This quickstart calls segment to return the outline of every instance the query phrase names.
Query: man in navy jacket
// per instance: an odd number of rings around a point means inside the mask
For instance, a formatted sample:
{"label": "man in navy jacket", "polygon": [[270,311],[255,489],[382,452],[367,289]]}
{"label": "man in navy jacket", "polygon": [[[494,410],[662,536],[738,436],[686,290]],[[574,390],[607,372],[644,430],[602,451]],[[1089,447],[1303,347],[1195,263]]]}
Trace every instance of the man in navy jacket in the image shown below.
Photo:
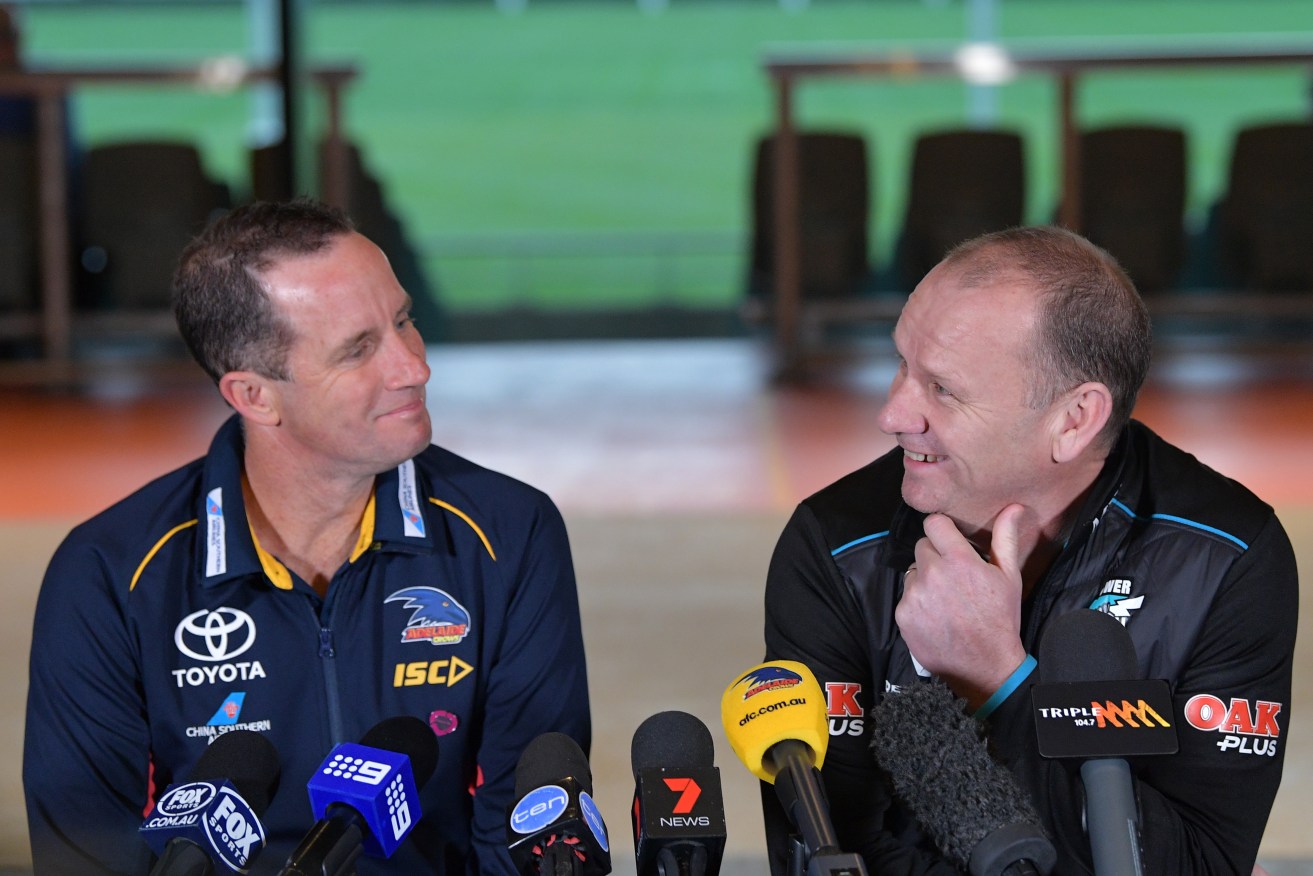
{"label": "man in navy jacket", "polygon": [[165,786],[184,779],[212,739],[234,728],[264,733],[281,754],[282,784],[263,820],[271,841],[255,863],[255,872],[276,872],[314,820],[303,785],[335,743],[357,740],[379,720],[398,715],[418,716],[438,735],[438,767],[421,794],[422,820],[388,861],[360,860],[359,873],[507,873],[505,818],[520,752],[539,733],[562,730],[587,748],[590,730],[585,665],[572,563],[562,518],[545,494],[430,445],[424,345],[410,315],[411,303],[381,251],[334,209],[302,201],[244,206],[211,226],[184,251],[176,278],[175,314],[186,342],[235,412],[204,457],[165,476],[74,530],[55,554],[43,584],[35,621],[24,759],[24,779],[36,873],[147,873],[152,857],[136,829]]}

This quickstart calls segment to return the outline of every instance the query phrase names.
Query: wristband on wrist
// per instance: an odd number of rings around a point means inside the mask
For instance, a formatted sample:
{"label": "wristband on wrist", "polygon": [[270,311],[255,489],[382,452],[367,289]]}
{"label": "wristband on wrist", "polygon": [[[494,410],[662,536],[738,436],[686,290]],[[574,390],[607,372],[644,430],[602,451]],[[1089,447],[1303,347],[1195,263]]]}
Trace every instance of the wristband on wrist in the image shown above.
{"label": "wristband on wrist", "polygon": [[1029,676],[1037,665],[1036,659],[1028,653],[1025,658],[996,691],[973,713],[973,717],[977,720],[983,721],[1017,689]]}

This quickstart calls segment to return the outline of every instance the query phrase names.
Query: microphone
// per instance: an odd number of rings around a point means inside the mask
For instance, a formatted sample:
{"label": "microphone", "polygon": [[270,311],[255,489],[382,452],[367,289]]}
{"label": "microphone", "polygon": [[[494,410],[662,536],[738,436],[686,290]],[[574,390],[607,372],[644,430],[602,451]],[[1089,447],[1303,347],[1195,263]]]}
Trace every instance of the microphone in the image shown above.
{"label": "microphone", "polygon": [[509,809],[507,831],[509,853],[517,871],[525,876],[604,876],[611,871],[608,836],[602,816],[592,797],[592,778],[587,759],[576,741],[563,733],[549,732],[536,737],[523,751],[515,771],[514,802]]}
{"label": "microphone", "polygon": [[170,784],[140,828],[140,834],[159,858],[150,872],[152,876],[213,876],[217,874],[245,873],[267,839],[258,817],[265,812],[278,787],[281,770],[277,751],[270,741],[255,731],[238,729],[219,735],[206,749],[183,784]]}
{"label": "microphone", "polygon": [[773,786],[791,822],[801,833],[802,846],[794,845],[794,854],[805,856],[807,876],[866,874],[865,865],[859,856],[840,851],[818,773],[829,745],[828,722],[821,688],[809,668],[796,661],[773,661],[753,667],[730,684],[721,698],[722,721],[732,749],[752,773]]}
{"label": "microphone", "polygon": [[710,731],[696,716],[680,711],[665,711],[649,717],[638,727],[631,744],[631,762],[636,785],[632,813],[637,876],[716,876],[720,870],[726,838],[725,812],[719,770],[713,765],[714,747]]}
{"label": "microphone", "polygon": [[990,756],[976,721],[965,714],[965,705],[943,682],[932,679],[886,695],[873,711],[874,738],[873,747],[877,762],[889,774],[894,788],[944,855],[973,876],[1020,876],[1050,873],[1056,864],[1056,849],[1048,840],[1025,792],[1010,772]]}
{"label": "microphone", "polygon": [[411,716],[397,716],[380,721],[363,736],[360,743],[340,743],[329,754],[307,784],[312,810],[317,820],[288,859],[280,873],[285,876],[355,876],[354,862],[362,852],[375,857],[390,857],[421,816],[418,793],[435,769],[439,752],[434,734],[424,721]]}
{"label": "microphone", "polygon": [[1095,873],[1099,876],[1139,875],[1141,871],[1137,809],[1131,773],[1125,757],[1175,753],[1178,749],[1171,695],[1165,681],[1141,679],[1133,641],[1120,620],[1101,612],[1081,609],[1055,618],[1048,626],[1039,647],[1039,665],[1042,683],[1031,689],[1039,751],[1046,758],[1081,758],[1080,774],[1085,788],[1085,816]]}

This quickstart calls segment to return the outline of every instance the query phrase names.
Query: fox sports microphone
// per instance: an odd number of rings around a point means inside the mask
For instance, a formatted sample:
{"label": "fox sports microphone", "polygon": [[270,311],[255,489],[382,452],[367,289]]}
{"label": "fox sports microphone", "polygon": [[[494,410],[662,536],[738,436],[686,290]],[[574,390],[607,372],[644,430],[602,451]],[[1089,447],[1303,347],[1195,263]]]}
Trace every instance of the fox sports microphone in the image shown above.
{"label": "fox sports microphone", "polygon": [[877,762],[889,775],[896,791],[947,858],[974,876],[1024,876],[1050,873],[1056,863],[1056,853],[1026,795],[1011,773],[989,755],[976,721],[964,713],[965,705],[943,682],[932,680],[905,687],[900,693],[887,694],[873,712],[874,751]]}
{"label": "fox sports microphone", "polygon": [[592,797],[592,778],[587,759],[574,739],[562,733],[550,732],[536,737],[524,750],[515,770],[514,802],[509,809],[507,831],[509,854],[518,873],[528,876],[603,876],[611,871],[608,834],[600,812]]}
{"label": "fox sports microphone", "polygon": [[1165,680],[1142,679],[1131,635],[1118,619],[1098,611],[1082,609],[1055,618],[1046,629],[1038,651],[1041,682],[1032,689],[1038,746],[1041,756],[1079,760],[1085,795],[1085,818],[1095,875],[1141,874],[1138,812],[1131,772],[1125,757],[1176,753],[1178,747],[1171,696]]}
{"label": "fox sports microphone", "polygon": [[237,729],[218,736],[207,748],[184,783],[169,786],[143,824],[139,832],[159,858],[150,876],[211,876],[215,874],[245,873],[265,842],[265,832],[259,820],[277,790],[280,774],[279,756],[272,743],[257,732]]}
{"label": "fox sports microphone", "polygon": [[333,749],[307,784],[312,810],[318,820],[289,857],[281,873],[287,876],[355,876],[354,862],[362,852],[375,857],[390,857],[421,816],[418,793],[436,768],[438,752],[435,734],[425,722],[412,716],[397,716],[380,721],[363,736],[360,743],[341,743]]}
{"label": "fox sports microphone", "polygon": [[740,675],[725,691],[722,698],[722,721],[732,749],[754,775],[772,784],[791,822],[800,831],[808,876],[824,874],[866,874],[862,858],[840,851],[817,770],[823,765],[829,739],[825,701],[814,675],[803,663],[782,660],[761,664]]}
{"label": "fox sports microphone", "polygon": [[726,839],[725,814],[719,770],[713,765],[714,747],[710,731],[696,716],[680,711],[665,711],[649,717],[638,728],[631,743],[631,761],[636,784],[632,815],[637,876],[714,876],[719,873]]}

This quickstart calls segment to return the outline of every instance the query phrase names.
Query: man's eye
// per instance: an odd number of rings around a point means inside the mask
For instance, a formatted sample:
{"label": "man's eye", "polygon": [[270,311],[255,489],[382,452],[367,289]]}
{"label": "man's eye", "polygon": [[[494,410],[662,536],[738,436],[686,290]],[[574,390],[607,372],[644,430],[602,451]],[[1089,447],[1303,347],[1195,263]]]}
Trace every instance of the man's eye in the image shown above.
{"label": "man's eye", "polygon": [[952,397],[952,392],[940,383],[935,382],[931,384],[932,391],[935,395],[948,397]]}

